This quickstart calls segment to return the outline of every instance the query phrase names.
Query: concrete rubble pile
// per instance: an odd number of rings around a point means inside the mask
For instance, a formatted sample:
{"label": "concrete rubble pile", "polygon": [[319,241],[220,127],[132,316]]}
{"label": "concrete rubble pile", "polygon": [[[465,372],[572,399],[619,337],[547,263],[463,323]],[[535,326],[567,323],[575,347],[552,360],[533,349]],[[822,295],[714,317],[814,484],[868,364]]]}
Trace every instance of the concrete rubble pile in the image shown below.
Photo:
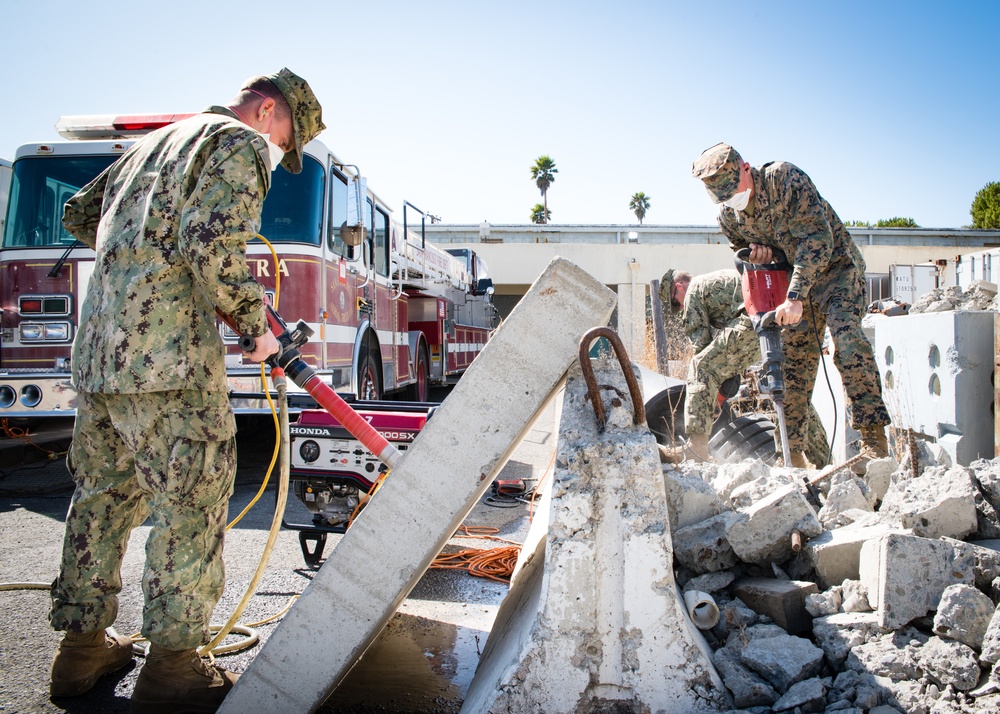
{"label": "concrete rubble pile", "polygon": [[917,299],[909,310],[909,314],[951,311],[949,310],[982,311],[989,310],[996,311],[1000,310],[1000,303],[997,299],[997,285],[986,281],[978,280],[972,282],[966,291],[960,286],[953,286],[935,289],[923,295]]}
{"label": "concrete rubble pile", "polygon": [[663,465],[678,582],[686,592],[708,593],[718,609],[718,623],[702,632],[714,652],[713,661],[740,712],[936,713],[1000,713],[1000,459],[974,461],[969,467],[954,464],[939,446],[918,440],[913,457],[908,452],[900,465],[892,458],[870,461],[863,476],[840,470],[813,487],[821,504],[814,506],[804,483],[815,471],[769,467],[760,462]]}

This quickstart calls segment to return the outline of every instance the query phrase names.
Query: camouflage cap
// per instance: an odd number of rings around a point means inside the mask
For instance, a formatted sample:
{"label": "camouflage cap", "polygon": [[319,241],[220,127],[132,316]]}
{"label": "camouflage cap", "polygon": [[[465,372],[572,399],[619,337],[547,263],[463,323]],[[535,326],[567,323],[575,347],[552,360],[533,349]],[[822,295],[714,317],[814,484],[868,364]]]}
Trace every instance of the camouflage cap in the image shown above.
{"label": "camouflage cap", "polygon": [[692,164],[692,172],[693,176],[703,181],[708,192],[714,202],[718,204],[732,197],[736,192],[740,179],[740,169],[743,162],[738,152],[728,144],[718,143],[703,152],[697,160]]}
{"label": "camouflage cap", "polygon": [[[286,153],[281,163],[290,173],[299,173],[302,169],[302,152],[304,146],[326,128],[322,120],[322,110],[321,105],[306,81],[286,68],[282,68],[277,74],[263,76],[276,86],[285,99],[291,111],[295,148],[294,152]],[[261,77],[253,77],[243,84],[245,88]]]}
{"label": "camouflage cap", "polygon": [[674,275],[676,271],[673,269],[668,269],[663,275],[660,280],[658,292],[665,314],[672,314],[675,309],[673,302],[674,282]]}

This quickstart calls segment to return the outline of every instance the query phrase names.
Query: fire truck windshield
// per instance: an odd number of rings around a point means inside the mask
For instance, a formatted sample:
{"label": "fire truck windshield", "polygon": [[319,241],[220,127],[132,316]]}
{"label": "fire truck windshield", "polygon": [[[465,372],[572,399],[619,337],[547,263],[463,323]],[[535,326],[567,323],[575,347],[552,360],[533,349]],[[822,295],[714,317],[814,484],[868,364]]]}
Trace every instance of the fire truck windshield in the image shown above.
{"label": "fire truck windshield", "polygon": [[[67,200],[119,157],[110,155],[92,156],[58,155],[22,158],[14,163],[9,206],[2,244],[3,248],[69,247],[75,240],[62,226],[63,206]],[[260,233],[273,242],[297,242],[319,245],[321,236],[325,172],[319,162],[310,157],[304,157],[302,173],[293,175],[280,168],[272,174],[272,184],[264,205]]]}
{"label": "fire truck windshield", "polygon": [[63,156],[25,157],[14,162],[9,207],[3,238],[3,248],[27,248],[69,246],[75,239],[62,228],[63,206],[67,200],[114,161],[115,156]]}
{"label": "fire truck windshield", "polygon": [[321,238],[325,171],[318,161],[308,156],[303,156],[303,170],[298,174],[291,174],[282,167],[272,173],[272,183],[264,204],[260,233],[271,242],[298,242],[319,245]]}

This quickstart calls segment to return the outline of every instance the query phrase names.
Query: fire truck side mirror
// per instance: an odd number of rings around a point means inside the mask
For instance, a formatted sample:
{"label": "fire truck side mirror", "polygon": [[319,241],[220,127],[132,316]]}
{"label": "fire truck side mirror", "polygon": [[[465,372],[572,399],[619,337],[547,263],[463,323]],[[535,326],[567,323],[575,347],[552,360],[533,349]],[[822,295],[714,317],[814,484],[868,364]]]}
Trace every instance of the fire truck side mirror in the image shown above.
{"label": "fire truck side mirror", "polygon": [[341,225],[339,233],[341,239],[347,246],[356,247],[362,244],[366,237],[367,231],[364,226],[358,225],[349,225],[346,221]]}

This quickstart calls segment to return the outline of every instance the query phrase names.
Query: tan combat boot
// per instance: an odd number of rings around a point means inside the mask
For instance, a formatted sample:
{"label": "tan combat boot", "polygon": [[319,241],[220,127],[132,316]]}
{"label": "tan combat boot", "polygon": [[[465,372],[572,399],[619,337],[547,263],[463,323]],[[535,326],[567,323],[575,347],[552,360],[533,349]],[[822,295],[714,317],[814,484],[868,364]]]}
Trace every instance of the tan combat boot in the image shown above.
{"label": "tan combat boot", "polygon": [[792,451],[790,454],[790,465],[795,468],[806,469],[815,469],[815,465],[808,461],[804,453],[800,451]]}
{"label": "tan combat boot", "polygon": [[125,667],[132,659],[132,641],[127,637],[119,635],[112,628],[86,633],[67,632],[57,648],[51,667],[50,696],[55,697],[64,697],[80,695],[90,690],[101,676]]}
{"label": "tan combat boot", "polygon": [[239,675],[228,672],[201,659],[195,649],[171,650],[151,643],[145,664],[141,670],[131,697],[131,711],[136,714],[172,714],[176,712],[215,712],[233,686]]}
{"label": "tan combat boot", "polygon": [[873,458],[886,458],[889,454],[887,440],[885,432],[885,425],[880,424],[859,427],[862,438],[862,446],[870,451]]}
{"label": "tan combat boot", "polygon": [[707,433],[697,434],[688,434],[688,443],[685,452],[687,459],[700,462],[710,461],[709,436]]}
{"label": "tan combat boot", "polygon": [[141,670],[131,697],[131,711],[135,714],[173,714],[177,712],[215,712],[233,686],[239,675],[209,664],[202,660],[195,649],[171,650],[151,643],[144,665]]}

